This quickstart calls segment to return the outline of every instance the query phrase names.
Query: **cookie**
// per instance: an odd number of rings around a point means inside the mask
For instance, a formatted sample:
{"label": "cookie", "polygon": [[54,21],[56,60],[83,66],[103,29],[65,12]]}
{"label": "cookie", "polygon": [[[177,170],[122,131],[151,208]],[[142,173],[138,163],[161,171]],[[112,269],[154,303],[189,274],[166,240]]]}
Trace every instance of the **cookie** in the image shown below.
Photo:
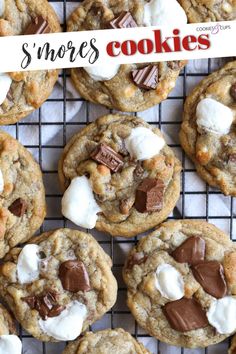
{"label": "cookie", "polygon": [[24,328],[37,339],[44,341],[63,341],[75,339],[94,322],[105,314],[115,303],[117,294],[117,283],[111,271],[112,261],[91,235],[75,230],[63,229],[47,232],[38,237],[34,238],[22,248],[13,248],[6,256],[0,268],[0,292],[3,298],[8,304],[17,319]]}
{"label": "cookie", "polygon": [[181,5],[184,9],[190,23],[211,22],[221,21],[236,20],[236,0],[224,0],[220,1],[216,0],[178,0]]}
{"label": "cookie", "polygon": [[[41,106],[51,93],[58,77],[58,70],[45,70],[43,71],[32,71],[5,73],[0,73],[0,125],[12,124],[26,116]],[[20,1],[12,0],[0,0],[0,36],[4,36],[38,34],[53,32],[60,32],[60,24],[56,14],[47,0],[24,0]]]}
{"label": "cookie", "polygon": [[0,258],[2,258],[10,249],[18,244],[28,240],[42,224],[46,213],[46,209],[45,192],[40,168],[28,150],[25,148],[16,140],[4,131],[0,131],[0,220]]}
{"label": "cookie", "polygon": [[14,321],[12,317],[6,309],[0,303],[0,353],[9,354],[21,354],[22,352],[22,344],[20,340],[17,336],[17,334]]}
{"label": "cookie", "polygon": [[124,279],[128,289],[128,306],[138,323],[151,335],[164,342],[173,345],[192,348],[197,347],[205,347],[222,341],[236,331],[236,320],[235,316],[236,304],[236,246],[227,235],[213,225],[203,221],[187,220],[179,220],[165,223],[148,236],[141,239],[137,246],[132,249],[127,259],[123,272]]}
{"label": "cookie", "polygon": [[183,121],[180,133],[180,141],[182,146],[186,153],[194,163],[199,174],[210,185],[218,188],[226,195],[236,196],[236,143],[234,122],[236,118],[236,61],[227,64],[222,68],[207,77],[199,83],[187,98],[184,107]]}
{"label": "cookie", "polygon": [[79,226],[92,229],[95,225],[98,230],[107,232],[114,236],[132,237],[153,227],[166,219],[175,206],[180,194],[180,178],[181,166],[171,149],[167,146],[159,129],[150,127],[148,123],[136,117],[118,114],[111,114],[99,118],[75,135],[68,143],[65,148],[59,163],[59,175],[61,186],[65,192],[62,201],[62,214]]}
{"label": "cookie", "polygon": [[236,336],[234,336],[232,340],[231,345],[228,351],[228,354],[236,354]]}
{"label": "cookie", "polygon": [[142,344],[138,342],[127,332],[120,328],[113,330],[109,329],[101,331],[95,333],[91,332],[87,332],[84,336],[80,338],[76,341],[69,344],[64,351],[63,354],[118,354],[149,354],[149,352]]}
{"label": "cookie", "polygon": [[[121,111],[130,112],[142,111],[151,107],[163,101],[174,87],[179,74],[186,62],[174,61],[176,62],[161,62],[141,64],[117,65],[118,64],[99,66],[95,66],[84,68],[76,68],[71,70],[71,76],[75,86],[82,97],[92,102],[101,104]],[[180,25],[188,22],[183,10],[176,0],[167,1],[165,0],[151,0],[150,2],[143,0],[117,0],[116,2],[101,0],[97,1],[93,0],[85,0],[80,5],[72,14],[68,21],[67,31],[77,31],[92,30],[135,27],[140,26],[169,25]],[[91,61],[94,61],[95,52],[91,50]]]}

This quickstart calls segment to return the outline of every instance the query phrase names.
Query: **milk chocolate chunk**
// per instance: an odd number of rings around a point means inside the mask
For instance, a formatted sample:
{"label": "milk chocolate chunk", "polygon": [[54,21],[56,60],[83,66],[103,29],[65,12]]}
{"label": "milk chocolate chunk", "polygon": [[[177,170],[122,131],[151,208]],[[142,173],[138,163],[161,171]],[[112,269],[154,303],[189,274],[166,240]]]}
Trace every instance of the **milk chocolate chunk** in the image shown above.
{"label": "milk chocolate chunk", "polygon": [[197,236],[193,236],[191,237],[190,237],[185,241],[177,248],[172,252],[172,256],[177,262],[182,263],[187,263],[191,265],[197,264],[203,261],[204,261],[205,253],[205,241],[201,238]]}
{"label": "milk chocolate chunk", "polygon": [[135,205],[136,210],[140,212],[141,213],[159,211],[161,210],[163,206],[164,184],[161,180],[150,178],[145,178],[141,183],[136,190]]}
{"label": "milk chocolate chunk", "polygon": [[44,34],[52,32],[49,26],[47,21],[41,16],[38,16],[34,18],[33,17],[32,21],[26,29],[24,33],[24,35],[40,34]]}
{"label": "milk chocolate chunk", "polygon": [[185,332],[189,331],[194,330],[208,326],[208,321],[205,313],[200,304],[194,299],[183,298],[176,301],[169,302],[163,307],[163,311],[171,327],[175,330],[181,332]]}
{"label": "milk chocolate chunk", "polygon": [[235,83],[231,86],[230,90],[230,94],[232,98],[236,101],[236,83]]}
{"label": "milk chocolate chunk", "polygon": [[152,89],[156,89],[156,88],[158,84],[158,70],[156,65],[148,65],[148,66],[141,69],[134,70],[131,72],[132,78],[135,84],[140,88],[147,89],[147,90]]}
{"label": "milk chocolate chunk", "polygon": [[124,28],[130,28],[137,27],[137,25],[135,21],[130,12],[124,11],[119,15],[119,16],[111,21],[110,22],[109,24],[111,28],[115,29]]}
{"label": "milk chocolate chunk", "polygon": [[209,294],[218,299],[224,297],[227,293],[227,287],[224,272],[223,266],[217,261],[206,261],[201,263],[200,263],[192,267],[192,271],[195,278],[201,285],[204,290]]}
{"label": "milk chocolate chunk", "polygon": [[25,200],[21,198],[17,198],[9,207],[10,208],[8,208],[11,213],[18,217],[22,217],[25,213],[27,209],[27,204]]}
{"label": "milk chocolate chunk", "polygon": [[55,317],[59,316],[61,312],[65,309],[65,306],[57,305],[56,305],[49,311],[48,316],[49,317]]}
{"label": "milk chocolate chunk", "polygon": [[97,148],[92,152],[91,157],[93,159],[97,162],[102,164],[106,166],[111,170],[116,173],[123,165],[123,160],[121,156],[110,147],[104,143],[100,143]]}
{"label": "milk chocolate chunk", "polygon": [[60,265],[59,270],[59,277],[62,283],[62,285],[64,289],[74,293],[80,291],[89,291],[90,289],[90,283],[88,274],[86,269],[84,265],[81,261],[74,260],[70,260],[65,262]]}

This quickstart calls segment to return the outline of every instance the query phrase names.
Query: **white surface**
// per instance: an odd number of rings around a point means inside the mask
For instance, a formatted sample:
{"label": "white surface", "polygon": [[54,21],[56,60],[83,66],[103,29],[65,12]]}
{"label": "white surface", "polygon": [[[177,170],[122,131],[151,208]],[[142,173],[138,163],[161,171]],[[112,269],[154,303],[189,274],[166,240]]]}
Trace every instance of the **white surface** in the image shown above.
{"label": "white surface", "polygon": [[75,177],[71,182],[69,186],[65,192],[62,201],[62,214],[77,225],[86,228],[91,229],[95,227],[96,223],[98,217],[97,214],[101,209],[96,202],[93,193],[89,179],[84,176],[79,177]]}
{"label": "white surface", "polygon": [[201,128],[213,133],[221,135],[228,134],[230,130],[233,120],[233,111],[229,108],[223,104],[211,98],[205,98],[200,101],[197,106],[196,112],[197,120],[197,125]]}
{"label": "white surface", "polygon": [[156,288],[160,291],[161,295],[168,299],[172,301],[180,299],[184,296],[184,283],[182,275],[181,275],[177,269],[170,265],[165,263],[166,264],[163,264],[159,265],[156,271],[156,280],[155,282]]}
{"label": "white surface", "polygon": [[0,338],[0,354],[21,354],[22,346],[22,344],[19,338],[15,335],[1,335]]}
{"label": "white surface", "polygon": [[125,140],[125,145],[132,158],[143,161],[144,160],[149,159],[153,157],[159,153],[163,147],[164,147],[165,143],[164,139],[158,136],[149,129],[144,127],[139,127],[132,129],[131,134]]}
{"label": "white surface", "polygon": [[52,318],[47,318],[45,321],[41,319],[39,320],[39,324],[44,333],[55,338],[55,339],[63,341],[69,341],[73,340],[79,336],[83,327],[83,323],[86,317],[87,313],[87,309],[85,305],[77,301],[73,301],[64,311],[62,311],[60,315]]}
{"label": "white surface", "polygon": [[1,169],[0,170],[0,193],[2,193],[4,189],[4,182],[3,175]]}
{"label": "white surface", "polygon": [[116,64],[117,65],[108,65],[98,66],[88,67],[84,67],[84,69],[89,75],[93,80],[98,81],[106,81],[111,79],[118,73],[120,65]]}
{"label": "white surface", "polygon": [[172,26],[179,25],[187,23],[187,18],[185,13],[183,9],[176,0],[152,0],[146,4],[145,3],[144,10],[144,25],[147,26]]}
{"label": "white surface", "polygon": [[3,103],[7,95],[11,85],[12,81],[12,80],[8,74],[4,73],[0,73],[0,106]]}
{"label": "white surface", "polygon": [[18,258],[17,269],[17,274],[19,282],[22,284],[30,283],[37,279],[38,279],[40,270],[40,259],[38,255],[39,253],[39,246],[35,244],[29,244],[25,246],[24,246]]}
{"label": "white surface", "polygon": [[236,298],[231,296],[227,296],[223,298],[218,300],[214,300],[211,305],[207,313],[207,316],[209,321],[211,325],[213,325],[220,334],[228,334],[232,333],[236,331]]}
{"label": "white surface", "polygon": [[5,10],[5,0],[0,0],[0,18],[2,16]]}

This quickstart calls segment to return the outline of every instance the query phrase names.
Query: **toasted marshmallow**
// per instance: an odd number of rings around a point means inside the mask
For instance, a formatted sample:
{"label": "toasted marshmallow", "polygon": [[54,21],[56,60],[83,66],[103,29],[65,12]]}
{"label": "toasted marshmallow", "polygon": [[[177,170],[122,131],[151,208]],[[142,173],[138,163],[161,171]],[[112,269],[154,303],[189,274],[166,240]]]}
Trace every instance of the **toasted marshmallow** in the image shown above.
{"label": "toasted marshmallow", "polygon": [[5,0],[0,0],[0,17],[2,17],[4,13],[5,9]]}
{"label": "toasted marshmallow", "polygon": [[19,255],[17,265],[17,273],[18,279],[21,284],[30,283],[38,279],[40,271],[40,262],[39,253],[40,249],[38,245],[34,244],[29,244],[25,246],[24,246],[20,254]]}
{"label": "toasted marshmallow", "polygon": [[221,135],[228,134],[230,130],[233,120],[233,114],[232,110],[223,104],[211,98],[205,98],[198,103],[196,111],[197,121],[196,121],[199,128],[217,134]]}
{"label": "toasted marshmallow", "polygon": [[158,289],[162,296],[172,301],[180,299],[184,296],[184,283],[182,275],[172,266],[166,263],[159,265],[156,271],[156,279],[155,284],[157,289]]}
{"label": "toasted marshmallow", "polygon": [[0,354],[21,354],[22,352],[22,344],[19,338],[15,335],[1,335],[0,338]]}
{"label": "toasted marshmallow", "polygon": [[[11,77],[8,74],[4,73],[0,73],[0,106],[4,101],[9,91],[12,81]],[[1,11],[1,7],[0,9]]]}
{"label": "toasted marshmallow", "polygon": [[0,170],[0,193],[2,193],[4,189],[4,182],[3,175],[1,169]]}
{"label": "toasted marshmallow", "polygon": [[209,322],[212,326],[216,328],[217,332],[221,334],[230,334],[236,331],[236,298],[231,296],[227,296],[217,300],[213,300],[212,304],[207,312],[207,317]]}
{"label": "toasted marshmallow", "polygon": [[94,66],[89,67],[85,67],[83,68],[89,75],[94,81],[106,81],[110,80],[118,73],[120,66],[119,64],[111,64],[113,65]]}
{"label": "toasted marshmallow", "polygon": [[59,316],[47,318],[46,320],[39,319],[39,324],[43,332],[57,340],[64,341],[70,341],[76,339],[81,333],[83,327],[83,323],[87,315],[87,309],[85,305],[77,301],[73,301],[72,303],[68,305],[66,309],[61,312]]}

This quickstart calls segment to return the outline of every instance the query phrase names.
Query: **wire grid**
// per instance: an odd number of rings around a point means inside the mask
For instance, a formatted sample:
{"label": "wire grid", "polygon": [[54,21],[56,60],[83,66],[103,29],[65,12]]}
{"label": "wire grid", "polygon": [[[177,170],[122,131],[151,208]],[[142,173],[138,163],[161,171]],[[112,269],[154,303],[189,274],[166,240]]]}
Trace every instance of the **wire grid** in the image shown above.
{"label": "wire grid", "polygon": [[[46,188],[46,196],[48,207],[48,214],[40,231],[61,227],[76,227],[60,215],[60,202],[61,196],[58,185],[56,164],[59,156],[69,137],[91,121],[90,110],[94,105],[79,98],[68,98],[66,89],[69,76],[68,71],[64,70],[60,76],[63,82],[62,98],[48,98],[47,103],[62,104],[62,121],[51,122],[49,116],[47,121],[42,120],[42,109],[37,110],[38,120],[32,121],[24,120],[10,127],[2,128],[7,130],[18,139],[21,140],[21,129],[27,127],[31,129],[38,129],[38,143],[30,144],[24,141],[24,146],[30,150],[39,162],[42,169]],[[129,330],[132,335],[143,343],[153,354],[226,354],[229,344],[229,340],[221,344],[204,349],[193,350],[173,347],[160,342],[146,334],[136,323],[125,304],[126,290],[121,274],[125,256],[128,250],[137,243],[139,237],[128,239],[114,238],[100,233],[95,230],[90,231],[113,260],[113,271],[119,283],[118,302],[102,319],[92,326],[92,330],[120,327]],[[182,161],[183,168],[182,177],[182,189],[179,204],[169,219],[178,219],[185,218],[186,203],[200,197],[201,203],[205,203],[205,215],[192,215],[187,218],[208,220],[224,229],[233,239],[233,197],[226,197],[230,211],[229,215],[210,215],[210,197],[221,193],[210,188],[204,183],[205,188],[190,190],[186,189],[186,180],[189,174],[196,174],[195,168],[189,161],[178,143],[168,144],[175,150],[177,155]],[[173,121],[165,118],[162,107],[172,101],[181,101],[181,108],[187,93],[187,85],[190,80],[207,76],[212,70],[212,60],[208,59],[206,64],[208,69],[203,72],[189,72],[187,67],[182,71],[178,80],[182,81],[181,94],[171,94],[166,101],[160,104],[156,108],[158,119],[147,122],[156,125],[163,131],[176,124],[178,130],[182,121]],[[19,326],[19,334],[23,343],[23,354],[61,354],[67,343],[43,343],[34,339]],[[42,143],[45,128],[56,125],[61,134],[61,144]],[[78,114],[78,119],[71,121],[67,121],[67,104],[74,101],[83,101],[83,107]],[[60,3],[63,11],[63,19],[62,28],[66,30],[67,6],[72,4],[74,8],[78,5],[78,1],[54,0],[48,0],[53,4]],[[53,168],[45,168],[43,159],[49,154],[55,162]],[[97,117],[101,115],[100,111],[101,107],[97,107]],[[142,117],[142,113],[136,114]],[[55,191],[53,186],[57,186]],[[126,250],[122,254],[121,250]]]}

